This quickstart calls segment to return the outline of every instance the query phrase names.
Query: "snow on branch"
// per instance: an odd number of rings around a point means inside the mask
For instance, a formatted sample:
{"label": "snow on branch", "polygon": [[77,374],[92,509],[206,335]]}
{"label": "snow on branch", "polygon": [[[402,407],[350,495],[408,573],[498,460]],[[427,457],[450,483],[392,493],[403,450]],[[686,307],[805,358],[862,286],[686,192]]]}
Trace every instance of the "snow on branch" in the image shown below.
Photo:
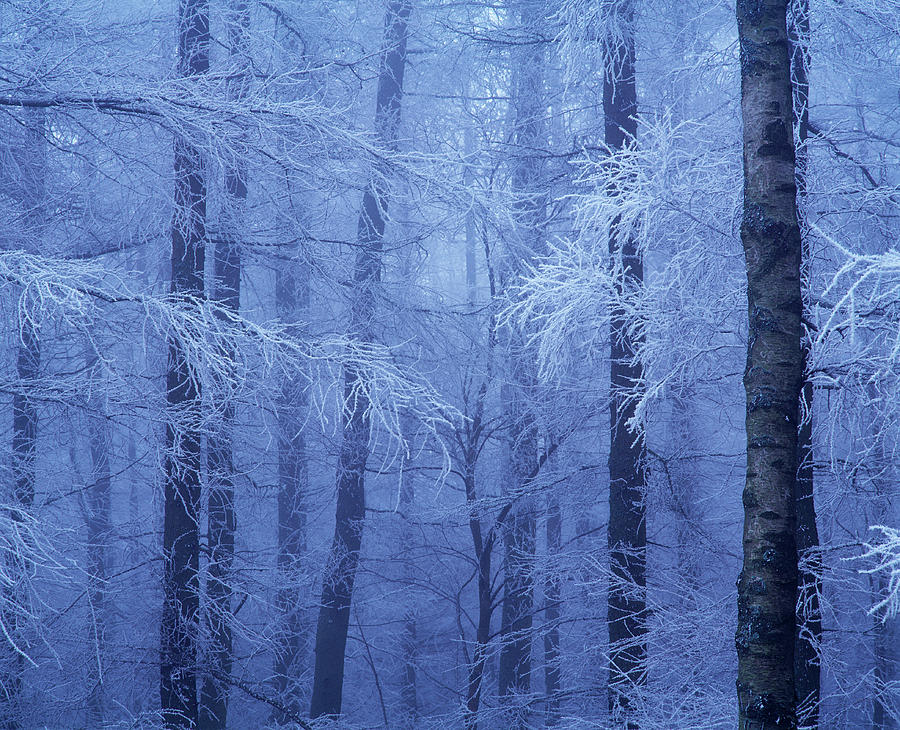
{"label": "snow on branch", "polygon": [[[350,401],[364,394],[373,424],[406,450],[399,417],[403,411],[420,420],[431,431],[456,416],[454,408],[447,406],[427,381],[412,368],[398,365],[393,348],[340,335],[309,335],[304,322],[256,322],[216,302],[204,298],[136,293],[125,281],[94,262],[47,258],[20,251],[1,251],[0,256],[0,284],[19,286],[18,307],[20,323],[28,322],[38,329],[45,320],[61,321],[92,342],[100,360],[108,369],[114,369],[114,357],[104,357],[98,334],[108,315],[100,304],[134,307],[146,330],[164,339],[177,340],[187,360],[191,376],[202,383],[213,412],[201,414],[204,419],[214,418],[223,404],[236,397],[259,397],[278,379],[270,376],[304,377],[323,421],[328,398],[339,390],[342,367],[354,369],[361,375]],[[169,413],[172,418],[198,418],[197,413]]]}
{"label": "snow on branch", "polygon": [[866,552],[859,556],[859,560],[868,560],[874,562],[874,566],[866,569],[860,569],[860,573],[885,577],[887,581],[887,594],[869,610],[870,615],[882,611],[881,620],[885,621],[900,614],[900,530],[879,525],[870,528],[880,533],[880,539],[876,542],[864,544]]}

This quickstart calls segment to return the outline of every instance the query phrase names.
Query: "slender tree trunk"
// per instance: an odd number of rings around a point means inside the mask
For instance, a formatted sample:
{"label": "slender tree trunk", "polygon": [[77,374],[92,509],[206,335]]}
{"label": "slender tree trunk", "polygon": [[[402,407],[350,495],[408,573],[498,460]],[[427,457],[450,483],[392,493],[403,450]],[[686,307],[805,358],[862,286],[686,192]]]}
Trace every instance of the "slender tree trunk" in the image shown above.
{"label": "slender tree trunk", "polygon": [[744,379],[746,394],[747,470],[744,494],[743,568],[738,583],[738,625],[737,630],[739,726],[742,730],[771,730],[796,727],[796,685],[794,675],[796,628],[797,557],[795,504],[798,461],[798,409],[803,373],[801,345],[801,239],[796,201],[795,160],[790,54],[786,17],[788,0],[740,1],[737,6],[741,59],[744,180],[744,206],[741,233],[747,267],[749,331],[747,364]]}
{"label": "slender tree trunk", "polygon": [[[807,569],[800,572],[798,582],[798,600],[797,633],[794,663],[799,726],[811,730],[818,728],[820,692],[820,660],[817,649],[822,639],[822,620],[819,599],[822,590],[821,581],[816,571]],[[798,440],[798,468],[795,497],[797,550],[799,555],[807,554],[807,560],[814,562],[819,544],[814,497],[813,415],[813,386],[806,374],[809,351],[808,343],[803,339],[801,349],[803,379],[800,398],[802,413],[807,414],[799,427]],[[809,113],[808,48],[810,29],[809,0],[795,0],[789,31],[791,45],[798,146],[796,157],[798,219],[803,220],[805,212],[809,155],[806,147],[809,131]],[[808,236],[801,230],[801,248],[802,264],[807,270],[802,282],[808,287],[809,269],[812,265]]]}
{"label": "slender tree trunk", "polygon": [[[299,715],[301,694],[297,682],[303,671],[308,647],[303,608],[306,599],[301,593],[297,576],[301,571],[300,563],[306,552],[306,499],[309,488],[307,453],[304,425],[308,412],[308,400],[302,375],[297,373],[286,377],[281,384],[278,408],[278,466],[277,529],[279,586],[276,596],[276,608],[279,624],[277,631],[274,662],[275,686],[279,699],[292,714]],[[287,263],[276,275],[276,307],[279,318],[284,322],[308,319],[310,303],[309,268],[303,261]],[[287,720],[276,712],[276,719]]]}
{"label": "slender tree trunk", "polygon": [[[89,572],[88,598],[92,614],[92,658],[88,675],[90,690],[87,701],[87,719],[89,727],[100,727],[104,721],[105,707],[104,666],[106,661],[105,634],[107,617],[105,595],[105,585],[108,575],[108,544],[112,529],[110,456],[111,444],[111,431],[105,402],[99,393],[99,387],[95,386],[88,401],[88,433],[92,483],[86,494],[86,517]],[[86,357],[86,367],[89,372],[96,367],[97,357],[93,351],[89,350]]]}
{"label": "slender tree trunk", "polygon": [[561,660],[559,622],[561,615],[562,580],[553,560],[557,557],[561,549],[562,537],[562,516],[558,496],[552,492],[547,499],[546,533],[547,553],[551,561],[546,577],[545,598],[544,666],[545,690],[547,698],[546,723],[548,727],[556,726],[560,720],[560,699],[558,695],[562,688],[560,660]]}
{"label": "slender tree trunk", "polygon": [[[37,402],[29,394],[35,389],[41,366],[41,348],[39,322],[22,315],[22,307],[17,322],[16,376],[19,382],[12,399],[12,469],[13,493],[11,502],[17,508],[12,511],[13,521],[21,521],[30,510],[34,504],[36,480],[35,460],[37,452],[38,416]],[[44,135],[47,119],[46,110],[29,110],[24,115],[25,136],[23,148],[21,191],[26,237],[23,247],[34,252],[39,251],[41,244],[41,227],[46,215],[46,193],[47,151]],[[25,717],[22,701],[25,665],[23,655],[10,652],[5,659],[4,675],[0,684],[1,716],[6,730],[17,730],[28,726],[20,724]],[[20,650],[27,650],[30,643],[27,628],[27,617],[15,607],[27,604],[29,563],[17,554],[9,557],[8,575],[14,576],[10,599],[13,609],[4,616],[5,629]],[[26,311],[35,303],[27,300],[24,307]],[[21,533],[22,539],[27,539],[27,533]]]}
{"label": "slender tree trunk", "polygon": [[[609,667],[608,686],[609,710],[614,722],[633,728],[630,692],[646,684],[646,518],[644,502],[646,483],[645,468],[646,452],[644,432],[631,433],[626,424],[634,415],[634,406],[622,394],[643,379],[642,366],[632,360],[639,344],[628,331],[623,310],[616,306],[611,313],[610,405],[609,508],[608,544],[611,575],[608,596]],[[603,103],[605,123],[605,142],[614,151],[634,144],[637,132],[637,104],[635,74],[635,50],[633,34],[634,8],[629,0],[615,6],[622,34],[618,42],[609,42],[607,66],[604,77]],[[610,256],[615,266],[617,295],[643,284],[643,262],[635,240],[626,232],[620,232],[615,220],[609,235]]]}
{"label": "slender tree trunk", "polygon": [[[199,727],[203,730],[223,730],[227,725],[229,688],[233,659],[233,639],[231,626],[232,572],[234,559],[236,516],[235,512],[233,436],[235,409],[231,400],[221,404],[221,414],[215,430],[208,438],[207,452],[208,490],[208,535],[209,555],[206,620],[209,637],[206,666],[200,692]],[[247,193],[246,172],[239,165],[225,169],[225,195],[221,233],[214,250],[214,280],[211,295],[227,312],[237,313],[240,309],[241,267],[241,237]],[[228,91],[229,99],[239,100],[246,95],[249,78],[248,40],[249,8],[245,0],[229,0],[225,20],[232,79]],[[233,362],[236,352],[228,349],[221,356]]]}
{"label": "slender tree trunk", "polygon": [[[547,21],[544,0],[517,0],[513,5],[524,40],[514,56],[512,101],[514,114],[511,188],[514,198],[516,228],[505,267],[511,285],[526,263],[541,252],[546,194],[542,158],[536,151],[547,147],[546,110],[544,103],[544,50],[540,35]],[[512,709],[506,720],[511,727],[524,727],[527,711],[514,703],[513,696],[529,694],[531,687],[532,658],[531,653],[534,605],[534,563],[536,539],[536,523],[533,498],[519,497],[504,528],[504,563],[505,573],[498,682],[501,699]],[[535,375],[521,333],[511,332],[508,359],[510,376],[504,400],[508,427],[506,446],[508,492],[510,496],[519,494],[528,488],[529,475],[534,473],[538,458],[538,427],[531,409],[531,400],[535,395]]]}
{"label": "slender tree trunk", "polygon": [[[417,680],[417,670],[419,649],[415,601],[405,601],[400,645],[403,667],[401,682],[401,697],[404,710],[405,727],[415,728],[419,715]],[[400,541],[400,551],[403,561],[403,576],[406,586],[414,585],[415,574],[411,560],[415,547],[414,530],[411,513],[414,508],[415,498],[415,487],[413,475],[408,469],[410,462],[404,455],[402,466],[399,500],[399,511],[402,519]],[[405,411],[401,416],[402,430],[408,442],[413,433],[411,416]]]}
{"label": "slender tree trunk", "polygon": [[[200,384],[191,369],[182,343],[172,336],[169,341],[167,380],[167,405],[163,552],[164,564],[164,599],[161,629],[161,675],[160,690],[163,718],[167,728],[195,728],[198,722],[197,671],[197,641],[199,610],[199,524],[201,461],[201,401]],[[172,228],[171,293],[178,298],[203,298],[203,283],[207,193],[200,152],[184,139],[175,137],[175,202]],[[180,0],[178,22],[178,75],[187,78],[207,73],[209,68],[209,0]]]}
{"label": "slender tree trunk", "polygon": [[[335,531],[330,555],[323,579],[322,599],[317,626],[315,672],[310,714],[313,718],[339,715],[341,711],[345,651],[354,581],[359,561],[365,508],[364,480],[369,448],[370,424],[368,399],[356,389],[365,375],[349,364],[344,368],[343,435],[337,477],[337,499]],[[380,279],[382,243],[385,229],[388,194],[382,176],[376,175],[365,190],[358,225],[359,246],[356,257],[350,318],[350,335],[364,342],[372,341],[377,286]],[[391,0],[385,17],[384,46],[380,66],[375,119],[376,134],[383,146],[395,146],[398,132],[406,57],[408,24],[411,8],[411,0]]]}

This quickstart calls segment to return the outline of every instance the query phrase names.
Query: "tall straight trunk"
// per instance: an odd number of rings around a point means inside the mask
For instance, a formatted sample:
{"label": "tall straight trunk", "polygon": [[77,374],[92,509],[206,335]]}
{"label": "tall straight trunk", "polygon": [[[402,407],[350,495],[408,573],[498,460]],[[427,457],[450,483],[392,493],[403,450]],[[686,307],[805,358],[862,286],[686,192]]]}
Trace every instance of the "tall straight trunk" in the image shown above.
{"label": "tall straight trunk", "polygon": [[744,378],[746,397],[747,468],[744,495],[743,568],[738,583],[738,623],[737,630],[739,727],[743,730],[772,730],[796,726],[796,686],[794,672],[796,630],[797,557],[795,503],[798,460],[798,408],[803,376],[801,341],[801,236],[797,213],[790,48],[787,32],[787,0],[740,1],[737,6],[741,61],[744,183],[744,205],[741,232],[747,269],[749,326],[747,363]]}
{"label": "tall straight trunk", "polygon": [[[345,653],[354,581],[359,561],[365,508],[364,482],[371,426],[368,410],[370,404],[365,395],[356,391],[365,374],[347,364],[344,368],[343,437],[337,474],[337,498],[335,531],[330,555],[323,579],[321,606],[317,624],[315,670],[310,714],[313,718],[339,715],[341,711]],[[355,263],[349,334],[363,343],[374,340],[373,326],[377,285],[380,280],[381,254],[389,199],[382,175],[374,175],[365,191],[358,223],[358,246]],[[389,148],[397,144],[404,74],[406,63],[408,22],[411,11],[411,0],[391,0],[385,17],[384,44],[380,65],[375,116],[375,132],[381,144]]]}
{"label": "tall straight trunk", "polygon": [[[308,646],[303,609],[305,598],[301,591],[297,577],[306,548],[306,501],[309,489],[308,460],[304,426],[308,413],[308,400],[302,375],[294,372],[281,382],[277,416],[278,450],[277,539],[277,564],[280,584],[276,595],[277,627],[274,660],[275,689],[280,702],[295,716],[299,716],[301,695],[297,682],[303,671]],[[285,323],[308,319],[310,302],[309,266],[303,261],[287,264],[276,274],[276,307],[279,318]],[[287,721],[276,712],[276,719]]]}
{"label": "tall straight trunk", "polygon": [[[609,519],[607,535],[611,575],[608,596],[609,669],[608,680],[608,700],[610,714],[615,722],[634,728],[630,691],[646,684],[646,518],[644,502],[646,483],[646,446],[643,432],[631,433],[626,424],[635,415],[633,403],[623,397],[623,393],[642,380],[642,364],[632,362],[639,343],[628,331],[623,308],[614,307],[610,314],[610,388]],[[634,8],[629,0],[615,6],[622,35],[608,46],[603,95],[605,142],[612,151],[627,148],[637,136],[637,102],[635,72],[635,50],[633,34]],[[635,240],[614,221],[609,237],[609,249],[616,273],[616,292],[620,296],[643,283],[643,261]]]}
{"label": "tall straight trunk", "polygon": [[[227,724],[229,688],[233,659],[233,640],[231,626],[231,576],[234,559],[236,516],[235,512],[233,435],[235,410],[230,400],[221,405],[221,414],[215,431],[209,435],[207,449],[208,493],[208,529],[209,563],[208,568],[206,622],[209,635],[205,671],[200,692],[199,727],[203,730],[224,730]],[[236,164],[225,169],[225,195],[221,236],[214,248],[214,280],[211,294],[224,310],[235,313],[239,312],[242,267],[240,238],[244,221],[244,211],[247,195],[246,171]],[[248,40],[249,8],[245,0],[229,0],[226,15],[226,35],[233,76],[228,91],[229,99],[238,100],[246,95],[249,78]],[[235,357],[233,349],[228,348],[221,355],[232,362]]]}
{"label": "tall straight trunk", "polygon": [[[797,630],[794,665],[800,727],[813,730],[819,726],[820,678],[820,659],[817,648],[822,640],[822,620],[819,597],[822,591],[821,580],[816,570],[804,569],[799,572]],[[807,554],[807,564],[815,564],[815,552],[819,546],[814,494],[813,415],[813,386],[806,373],[810,347],[804,338],[801,347],[803,378],[801,393],[801,408],[806,417],[800,424],[798,436],[798,467],[795,498],[797,551],[800,556]],[[808,48],[810,32],[809,0],[796,0],[789,30],[791,46],[798,147],[796,157],[798,219],[803,220],[805,213],[809,159],[807,144],[809,132],[809,67]],[[808,286],[811,264],[808,235],[801,231],[801,247],[802,265],[806,270],[804,285]]]}
{"label": "tall straight trunk", "polygon": [[544,666],[545,692],[547,697],[546,718],[546,726],[551,727],[556,726],[561,718],[559,693],[562,689],[560,659],[561,659],[559,622],[561,615],[562,580],[553,561],[560,553],[562,542],[562,518],[559,500],[557,494],[551,493],[547,499],[546,531],[547,553],[551,563],[546,575],[545,594]]}
{"label": "tall straight trunk", "polygon": [[[895,688],[900,675],[900,616],[887,617],[878,614],[874,619],[874,668],[875,690],[873,697],[872,730],[900,730],[900,701]],[[877,601],[883,600],[889,593],[887,581],[883,575],[879,575],[876,581],[875,594]]]}
{"label": "tall straight trunk", "polygon": [[[88,597],[93,617],[91,629],[92,659],[89,666],[88,679],[90,690],[87,700],[87,719],[90,727],[100,727],[104,721],[105,707],[104,666],[106,658],[105,643],[106,617],[105,583],[108,577],[108,543],[111,536],[112,521],[111,508],[111,475],[110,468],[111,430],[107,415],[106,404],[95,387],[88,401],[88,421],[87,426],[91,464],[91,484],[86,494],[86,516],[88,559]],[[86,367],[89,372],[96,368],[97,358],[92,349],[86,355]]]}
{"label": "tall straight trunk", "polygon": [[[401,680],[401,698],[404,711],[404,726],[411,728],[416,726],[419,712],[417,682],[417,670],[419,647],[417,632],[416,610],[415,601],[407,601],[404,608],[400,644],[403,666]],[[415,547],[414,528],[411,517],[411,512],[414,508],[415,496],[415,487],[413,475],[408,469],[410,465],[409,458],[403,456],[399,498],[399,511],[402,519],[400,539],[400,553],[403,558],[403,578],[406,586],[412,586],[415,578],[414,568],[411,562]],[[401,416],[402,432],[408,441],[414,434],[410,414],[405,411]]]}
{"label": "tall straight trunk", "polygon": [[[168,411],[166,437],[163,554],[164,566],[164,599],[161,629],[160,695],[163,718],[166,728],[195,728],[198,723],[197,671],[197,642],[199,607],[199,527],[201,464],[201,398],[200,385],[188,362],[184,346],[176,337],[170,337],[166,382]],[[207,193],[200,152],[182,137],[176,137],[174,145],[174,210],[172,227],[171,292],[175,298],[203,298],[204,259]],[[178,20],[178,75],[183,78],[196,77],[209,71],[209,0],[180,0]]]}
{"label": "tall straight trunk", "polygon": [[[16,372],[18,384],[12,398],[12,453],[11,466],[13,486],[12,504],[26,513],[34,506],[36,478],[35,462],[37,451],[38,419],[37,403],[30,394],[41,371],[41,348],[39,323],[28,317],[19,316],[16,322],[17,330]],[[40,250],[40,228],[46,214],[45,209],[47,154],[44,132],[47,122],[46,110],[32,110],[25,113],[25,136],[22,161],[21,200],[24,210],[25,248],[35,252]],[[9,652],[5,660],[4,675],[0,680],[1,717],[6,730],[17,730],[28,725],[19,723],[25,718],[22,704],[25,664],[22,654]],[[10,602],[14,609],[4,619],[6,630],[19,649],[28,650],[27,617],[14,608],[27,602],[27,588],[25,584],[30,568],[17,554],[9,557],[8,574],[14,577]],[[13,509],[12,520],[21,521],[25,516]],[[26,311],[35,302],[26,301]]]}
{"label": "tall straight trunk", "polygon": [[[545,0],[516,0],[512,4],[525,40],[514,55],[512,102],[514,143],[511,181],[516,229],[513,233],[514,242],[504,266],[507,283],[512,286],[528,261],[541,252],[546,195],[542,158],[536,151],[547,147],[546,114],[544,84],[544,48],[539,36],[547,22]],[[505,577],[502,610],[498,683],[501,699],[512,708],[506,720],[511,727],[522,727],[526,721],[524,707],[515,708],[512,697],[530,693],[532,665],[531,651],[534,607],[534,562],[536,539],[536,524],[533,499],[519,496],[504,528],[504,559]],[[533,364],[525,350],[523,333],[511,332],[508,364],[510,375],[505,403],[507,428],[506,449],[506,488],[510,496],[519,495],[525,490],[538,462],[538,427],[529,401],[535,394],[536,381]]]}

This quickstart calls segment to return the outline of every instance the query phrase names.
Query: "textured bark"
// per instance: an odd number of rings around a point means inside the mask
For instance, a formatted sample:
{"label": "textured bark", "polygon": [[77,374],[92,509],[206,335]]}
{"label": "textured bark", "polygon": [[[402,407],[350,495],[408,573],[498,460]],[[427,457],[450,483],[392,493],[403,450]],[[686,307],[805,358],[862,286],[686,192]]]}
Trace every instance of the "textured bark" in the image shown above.
{"label": "textured bark", "polygon": [[[822,639],[822,621],[819,598],[822,591],[821,580],[815,570],[801,570],[798,581],[798,600],[797,633],[794,663],[799,726],[811,730],[818,728],[820,693],[820,659],[817,648]],[[806,374],[809,351],[808,343],[804,340],[801,347],[803,378],[801,393],[801,410],[808,415],[800,425],[798,436],[798,468],[795,499],[796,519],[796,536],[798,555],[807,554],[812,561],[819,546],[814,494],[813,415],[813,387]],[[791,46],[798,147],[796,157],[798,220],[805,216],[808,164],[809,107],[808,54],[810,23],[808,0],[796,0],[789,30]],[[801,230],[802,240],[801,245],[802,267],[812,266],[808,238]]]}
{"label": "textured bark", "polygon": [[[231,576],[234,559],[236,518],[234,502],[235,473],[233,449],[234,405],[229,401],[220,405],[221,415],[214,432],[208,437],[207,453],[208,487],[208,536],[209,554],[206,619],[209,643],[206,655],[206,669],[200,689],[199,726],[202,730],[223,730],[227,725],[229,686],[233,657]],[[225,195],[221,236],[214,249],[214,280],[211,295],[226,311],[239,312],[242,268],[240,238],[247,195],[246,172],[240,166],[225,169]],[[230,99],[238,100],[246,95],[249,78],[249,60],[247,56],[247,38],[249,22],[249,7],[243,0],[230,0],[225,19],[232,79],[228,92]],[[221,355],[232,362],[236,356],[232,348],[228,348]]]}
{"label": "textured bark", "polygon": [[[607,534],[611,575],[608,596],[609,669],[608,682],[608,699],[610,715],[615,723],[632,728],[630,691],[646,684],[646,518],[644,505],[646,448],[643,432],[631,433],[626,424],[634,415],[634,406],[621,395],[643,379],[642,365],[632,362],[638,343],[627,330],[624,310],[615,306],[610,314],[610,338],[611,342],[610,381],[609,521]],[[616,8],[623,33],[620,41],[608,48],[603,95],[606,143],[613,151],[632,145],[637,133],[637,104],[635,74],[635,50],[632,32],[634,10],[631,2],[622,2]],[[643,283],[643,262],[636,243],[631,236],[618,230],[618,221],[614,221],[609,238],[610,258],[621,263],[621,270],[616,266],[616,288],[619,295]]]}
{"label": "textured bark", "polygon": [[743,568],[738,583],[738,625],[737,630],[739,726],[742,730],[771,730],[796,727],[795,667],[797,560],[795,504],[798,457],[798,409],[803,372],[800,322],[802,306],[800,277],[801,241],[796,201],[795,160],[790,54],[786,20],[787,0],[739,0],[737,7],[741,62],[744,180],[744,206],[741,233],[747,269],[749,333],[747,362],[744,380],[746,395],[747,467],[744,494]]}
{"label": "textured bark", "polygon": [[[201,464],[201,400],[200,385],[191,371],[182,342],[170,337],[166,383],[168,411],[166,438],[163,553],[164,565],[164,599],[161,629],[161,675],[160,690],[162,712],[166,728],[195,728],[198,722],[197,675],[197,641],[199,610],[199,519]],[[175,140],[174,168],[175,183],[171,265],[171,291],[174,297],[202,298],[204,291],[203,282],[207,192],[199,151],[178,136]],[[209,0],[180,0],[178,21],[178,72],[180,77],[191,77],[206,73],[209,68]]]}
{"label": "textured bark", "polygon": [[[353,588],[360,555],[365,507],[364,478],[369,449],[370,425],[368,399],[356,389],[364,375],[353,366],[345,366],[344,373],[343,441],[339,457],[335,533],[323,581],[321,606],[317,624],[315,670],[310,714],[313,718],[339,715],[341,711],[345,652]],[[380,280],[381,256],[389,195],[381,175],[376,175],[365,190],[358,225],[358,247],[355,263],[349,334],[363,342],[372,341],[377,287]],[[380,142],[389,148],[395,144],[398,132],[406,57],[408,24],[411,8],[410,0],[391,0],[385,18],[384,45],[380,66],[375,115],[375,130]]]}

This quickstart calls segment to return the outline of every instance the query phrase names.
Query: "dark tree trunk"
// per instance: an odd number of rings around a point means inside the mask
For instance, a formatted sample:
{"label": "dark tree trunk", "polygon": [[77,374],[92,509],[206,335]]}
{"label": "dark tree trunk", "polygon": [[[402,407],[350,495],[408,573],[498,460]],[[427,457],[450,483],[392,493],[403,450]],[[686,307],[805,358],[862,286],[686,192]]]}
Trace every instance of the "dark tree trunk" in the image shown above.
{"label": "dark tree trunk", "polygon": [[[168,411],[166,438],[163,553],[164,561],[164,601],[161,628],[161,675],[160,690],[163,718],[167,728],[196,728],[198,721],[197,673],[197,644],[199,601],[199,524],[201,461],[201,400],[200,385],[188,362],[183,344],[173,336],[170,340],[166,383]],[[203,298],[203,282],[207,192],[199,151],[182,138],[176,136],[174,159],[175,187],[172,231],[171,292],[177,298]],[[178,22],[178,72],[180,77],[195,77],[209,70],[209,0],[180,0]]]}
{"label": "dark tree trunk", "polygon": [[[302,375],[298,372],[285,378],[281,384],[277,416],[278,440],[278,495],[277,499],[279,587],[275,598],[279,624],[277,631],[274,662],[275,688],[280,701],[295,717],[301,713],[300,703],[301,695],[297,682],[303,671],[308,646],[303,609],[306,599],[302,594],[297,577],[301,568],[300,564],[306,552],[306,500],[309,484],[307,454],[304,426],[308,413],[308,400]],[[308,318],[310,301],[309,269],[305,262],[292,262],[277,273],[276,280],[276,306],[279,318],[285,323]],[[276,712],[276,719],[287,720]]]}
{"label": "dark tree trunk", "polygon": [[[417,671],[419,648],[417,635],[416,606],[414,600],[408,600],[404,609],[400,644],[403,667],[401,681],[401,694],[405,727],[412,728],[416,726],[419,714],[417,680]],[[399,500],[399,512],[401,516],[400,554],[403,561],[403,581],[410,588],[414,585],[415,575],[412,559],[415,550],[414,527],[411,514],[414,508],[415,496],[415,487],[413,475],[409,469],[410,461],[404,454],[402,466]],[[402,431],[408,442],[414,436],[411,417],[405,410],[401,416]]]}
{"label": "dark tree trunk", "polygon": [[[818,728],[820,693],[820,659],[817,648],[822,641],[822,621],[819,598],[822,590],[821,580],[815,570],[805,569],[800,572],[798,580],[798,600],[797,633],[794,663],[799,727],[811,730]],[[798,429],[798,468],[795,499],[797,551],[800,556],[806,555],[806,564],[815,566],[819,544],[814,497],[813,415],[813,386],[806,373],[810,345],[803,339],[801,352],[803,375],[801,394],[801,411],[807,415]],[[796,166],[798,216],[801,221],[805,215],[808,166],[809,105],[808,54],[810,23],[808,0],[797,0],[794,5],[793,22],[789,24],[798,143]],[[807,287],[812,262],[809,249],[808,235],[802,230],[802,266],[808,270],[802,281]]]}
{"label": "dark tree trunk", "polygon": [[551,562],[546,576],[545,595],[544,667],[545,689],[547,698],[546,723],[548,727],[556,726],[560,720],[560,702],[559,693],[562,689],[560,659],[561,659],[559,622],[561,615],[561,577],[553,560],[560,553],[562,540],[562,519],[559,501],[556,494],[549,494],[547,506],[546,527],[547,552]]}
{"label": "dark tree trunk", "polygon": [[[645,438],[642,431],[631,433],[626,424],[635,414],[634,405],[622,395],[643,379],[642,365],[631,362],[640,343],[628,332],[623,309],[615,306],[610,314],[611,357],[610,362],[611,395],[610,406],[609,500],[608,544],[611,576],[608,597],[609,666],[608,685],[609,711],[615,723],[633,727],[630,691],[646,684],[646,518],[644,502],[646,484],[645,467],[646,457]],[[637,132],[637,104],[635,74],[635,50],[633,34],[634,10],[629,0],[616,6],[622,34],[618,42],[609,42],[604,80],[603,101],[605,125],[605,143],[614,151],[633,145]],[[610,230],[609,249],[616,276],[616,289],[619,296],[643,284],[643,261],[635,241],[628,231],[620,231],[616,220]]]}
{"label": "dark tree trunk", "polygon": [[744,494],[743,568],[738,583],[738,625],[737,629],[739,726],[742,730],[772,730],[796,727],[796,685],[794,675],[796,628],[797,557],[795,504],[798,463],[798,410],[803,374],[801,343],[801,239],[796,201],[795,160],[790,52],[786,17],[788,0],[741,0],[737,5],[741,61],[744,180],[744,206],[741,233],[747,267],[749,331],[747,363],[744,379],[746,394],[747,470]]}
{"label": "dark tree trunk", "polygon": [[[233,658],[233,647],[231,607],[232,595],[231,576],[234,559],[236,517],[234,502],[234,470],[233,435],[235,411],[233,403],[229,400],[219,405],[220,412],[214,432],[209,435],[207,449],[208,493],[208,535],[209,555],[206,620],[209,635],[206,660],[206,671],[200,689],[199,726],[202,730],[224,730],[227,724],[229,689]],[[239,165],[225,169],[225,195],[221,236],[214,249],[214,280],[210,295],[228,312],[239,313],[242,268],[240,238],[244,221],[243,214],[247,196],[246,173]],[[249,7],[243,0],[230,0],[225,19],[232,79],[228,92],[230,99],[238,100],[246,95],[248,81],[247,37],[249,22]],[[221,354],[225,359],[234,361],[235,351],[227,350]],[[219,316],[224,319],[227,315],[223,311]]]}
{"label": "dark tree trunk", "polygon": [[[35,463],[37,450],[38,420],[37,401],[31,395],[41,371],[41,348],[39,323],[28,317],[19,316],[16,322],[17,328],[16,374],[18,382],[12,398],[12,487],[13,521],[21,521],[26,517],[16,509],[28,513],[34,505],[36,481]],[[47,122],[45,110],[26,111],[24,122],[25,134],[20,169],[23,174],[20,181],[26,239],[21,246],[32,252],[39,252],[41,244],[41,227],[46,215],[45,205],[47,154],[44,132]],[[25,661],[20,653],[9,652],[4,658],[4,675],[0,684],[0,713],[6,730],[16,730],[29,724],[20,724],[25,717],[21,694],[24,686]],[[16,554],[8,558],[8,575],[15,576],[9,601],[13,608],[3,617],[6,630],[19,649],[27,650],[30,643],[27,628],[27,618],[17,607],[23,608],[27,601],[29,564]],[[35,303],[26,299],[25,311]],[[27,531],[21,537],[27,539]]]}
{"label": "dark tree trunk", "polygon": [[[353,587],[359,559],[365,510],[364,482],[370,435],[369,400],[357,389],[365,374],[349,364],[344,368],[343,435],[337,475],[337,498],[335,531],[330,555],[323,579],[322,597],[316,636],[314,684],[310,711],[311,717],[336,716],[341,712],[345,652]],[[372,341],[377,286],[380,279],[381,255],[388,203],[388,192],[384,185],[382,176],[376,175],[365,190],[358,225],[358,247],[356,256],[350,318],[350,335],[364,342]],[[391,0],[385,19],[384,44],[380,67],[375,118],[376,134],[383,145],[391,147],[397,140],[406,57],[408,20],[411,12],[411,0]]]}
{"label": "dark tree trunk", "polygon": [[[542,251],[546,196],[543,157],[535,151],[547,148],[546,111],[544,103],[544,48],[539,37],[547,21],[545,0],[518,0],[513,3],[523,40],[514,56],[512,102],[514,115],[511,190],[514,197],[515,227],[505,265],[505,284],[512,285],[527,263]],[[498,687],[501,699],[510,709],[505,721],[512,727],[524,727],[527,711],[513,697],[528,694],[531,689],[533,616],[534,612],[534,562],[536,539],[536,523],[533,498],[519,497],[504,527],[504,561],[505,577],[502,610]],[[523,333],[511,331],[508,358],[510,377],[504,400],[508,432],[506,436],[506,481],[508,496],[518,495],[527,490],[538,459],[538,427],[532,411],[536,390],[533,362],[526,351]]]}
{"label": "dark tree trunk", "polygon": [[[90,727],[100,727],[104,721],[105,705],[105,695],[103,681],[106,656],[105,646],[106,614],[105,587],[109,571],[108,560],[108,544],[111,534],[112,521],[111,510],[111,478],[110,467],[111,431],[104,402],[96,387],[88,401],[88,433],[92,482],[87,492],[85,505],[89,570],[88,578],[89,582],[88,593],[93,619],[91,630],[92,658],[88,675],[90,687],[87,703],[87,717]],[[88,372],[96,368],[97,358],[93,351],[89,351],[86,358]]]}

